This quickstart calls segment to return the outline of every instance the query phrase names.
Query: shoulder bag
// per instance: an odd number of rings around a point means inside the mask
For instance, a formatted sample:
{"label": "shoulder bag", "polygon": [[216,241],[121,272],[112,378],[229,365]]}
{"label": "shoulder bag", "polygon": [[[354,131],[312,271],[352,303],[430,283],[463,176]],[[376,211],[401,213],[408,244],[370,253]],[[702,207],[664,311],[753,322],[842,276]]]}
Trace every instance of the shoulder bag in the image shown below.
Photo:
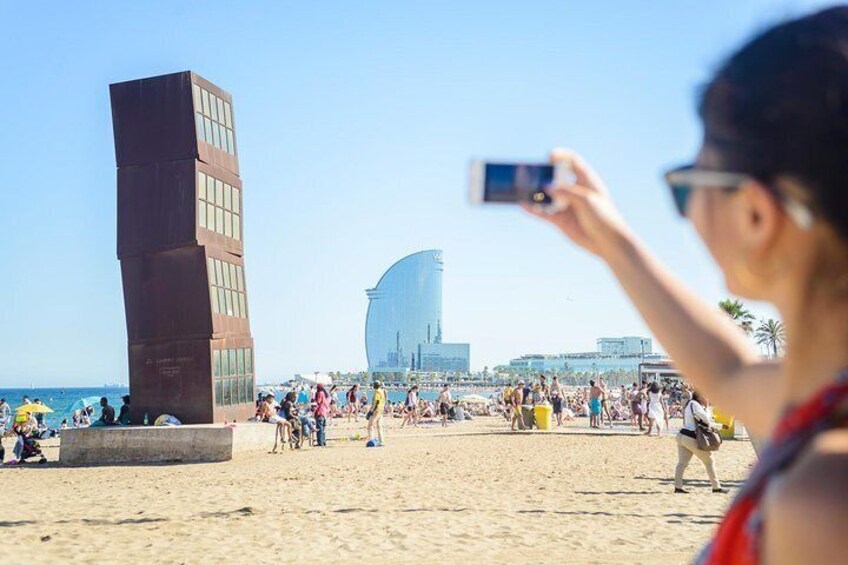
{"label": "shoulder bag", "polygon": [[720,448],[722,441],[721,436],[709,424],[702,422],[695,417],[693,409],[692,411],[692,415],[695,422],[695,438],[698,449],[705,451],[716,451]]}

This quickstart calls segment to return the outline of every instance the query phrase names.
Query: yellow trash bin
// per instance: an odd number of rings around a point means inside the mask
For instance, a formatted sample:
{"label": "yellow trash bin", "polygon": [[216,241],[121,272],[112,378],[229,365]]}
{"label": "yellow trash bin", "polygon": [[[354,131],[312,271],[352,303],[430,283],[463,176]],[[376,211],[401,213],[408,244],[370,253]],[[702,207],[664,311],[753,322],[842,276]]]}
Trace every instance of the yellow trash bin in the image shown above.
{"label": "yellow trash bin", "polygon": [[[735,433],[735,417],[724,412],[714,407],[713,412],[714,420],[720,427],[718,431],[721,438],[725,440],[730,439],[734,439]],[[722,425],[727,426],[726,430]]]}
{"label": "yellow trash bin", "polygon": [[552,407],[549,405],[537,405],[534,409],[535,422],[538,429],[550,431],[552,427]]}

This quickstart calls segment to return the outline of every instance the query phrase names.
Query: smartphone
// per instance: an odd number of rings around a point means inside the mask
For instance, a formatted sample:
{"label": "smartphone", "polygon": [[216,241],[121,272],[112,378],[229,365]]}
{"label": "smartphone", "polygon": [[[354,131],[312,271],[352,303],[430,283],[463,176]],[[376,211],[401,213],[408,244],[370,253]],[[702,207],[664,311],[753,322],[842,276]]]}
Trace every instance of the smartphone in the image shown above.
{"label": "smartphone", "polygon": [[502,203],[515,204],[524,202],[543,207],[549,206],[553,203],[547,191],[554,183],[555,175],[555,167],[549,164],[492,162],[476,160],[471,162],[470,181],[470,199],[473,204],[492,203]]}

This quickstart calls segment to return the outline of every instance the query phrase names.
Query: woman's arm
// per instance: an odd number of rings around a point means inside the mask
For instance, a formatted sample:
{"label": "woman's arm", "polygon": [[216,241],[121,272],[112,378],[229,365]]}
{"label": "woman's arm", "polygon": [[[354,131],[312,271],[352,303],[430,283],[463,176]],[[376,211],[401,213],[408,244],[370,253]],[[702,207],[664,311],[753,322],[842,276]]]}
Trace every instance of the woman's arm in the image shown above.
{"label": "woman's arm", "polygon": [[724,314],[695,295],[634,237],[624,241],[606,255],[607,263],[629,297],[683,374],[718,405],[742,418],[748,427],[759,435],[768,434],[780,408],[776,378],[780,365],[772,362],[763,362],[741,330]]}
{"label": "woman's arm", "polygon": [[712,426],[712,421],[708,412],[705,407],[696,401],[690,401],[693,419],[697,425],[698,421],[699,422],[707,426]]}
{"label": "woman's arm", "polygon": [[577,184],[557,187],[552,193],[552,197],[561,210],[552,214],[527,209],[533,214],[553,224],[576,244],[604,260],[648,325],[686,378],[725,409],[743,419],[749,428],[759,435],[768,433],[778,414],[779,406],[774,377],[779,369],[778,364],[762,362],[741,330],[724,314],[695,295],[653,255],[645,247],[631,231],[615,208],[600,177],[577,154],[559,149],[551,156],[554,163],[568,163],[575,176]]}

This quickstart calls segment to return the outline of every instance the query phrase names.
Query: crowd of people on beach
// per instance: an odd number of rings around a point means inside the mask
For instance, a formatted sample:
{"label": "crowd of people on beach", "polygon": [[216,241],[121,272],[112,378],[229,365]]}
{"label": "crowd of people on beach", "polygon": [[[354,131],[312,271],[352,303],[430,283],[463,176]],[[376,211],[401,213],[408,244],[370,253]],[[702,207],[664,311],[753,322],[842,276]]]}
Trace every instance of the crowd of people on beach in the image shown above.
{"label": "crowd of people on beach", "polygon": [[[312,447],[326,447],[327,429],[334,419],[358,422],[361,416],[367,423],[367,446],[377,447],[385,445],[383,418],[400,419],[400,428],[433,425],[447,427],[449,423],[473,419],[480,416],[503,416],[514,432],[542,427],[536,417],[536,407],[547,406],[558,428],[578,417],[587,417],[590,428],[613,427],[613,422],[637,427],[647,435],[669,428],[669,418],[683,418],[678,436],[678,462],[675,472],[675,492],[684,492],[682,480],[683,474],[693,455],[701,460],[706,469],[714,491],[725,492],[716,474],[712,453],[698,448],[694,435],[699,421],[713,426],[710,405],[683,382],[675,381],[634,383],[629,387],[609,388],[602,377],[584,387],[567,387],[560,384],[556,375],[549,382],[544,374],[536,379],[519,380],[486,398],[480,395],[466,395],[455,399],[450,384],[442,384],[434,401],[421,398],[419,385],[413,385],[407,389],[403,401],[388,401],[386,387],[378,380],[372,383],[370,396],[357,384],[349,386],[342,399],[340,386],[319,384],[294,386],[280,393],[280,402],[274,390],[258,393],[254,421],[271,423],[276,427],[272,452],[300,449],[306,444]],[[0,435],[15,437],[13,457],[6,462],[4,449],[0,444],[0,461],[12,466],[33,459],[43,464],[46,460],[37,441],[59,436],[61,429],[130,425],[130,396],[125,394],[118,414],[105,397],[99,399],[100,415],[94,420],[94,406],[86,405],[73,410],[70,427],[65,418],[58,429],[49,427],[45,422],[41,400],[24,397],[21,405],[13,411],[5,399],[0,398]],[[366,439],[356,434],[351,439]]]}
{"label": "crowd of people on beach", "polygon": [[363,417],[368,425],[368,439],[375,445],[383,445],[383,418],[400,419],[400,428],[433,425],[448,426],[450,422],[468,420],[481,416],[504,416],[513,431],[539,428],[534,415],[536,406],[549,406],[557,428],[580,417],[587,417],[591,428],[612,427],[616,424],[629,424],[648,435],[659,435],[669,428],[670,418],[683,418],[683,408],[692,397],[692,390],[681,381],[671,380],[635,383],[628,387],[610,388],[601,377],[584,387],[563,386],[555,375],[549,382],[545,375],[540,375],[537,379],[510,383],[487,398],[480,395],[466,395],[455,399],[450,384],[441,384],[436,399],[430,400],[421,397],[419,384],[406,388],[404,400],[393,402],[388,400],[385,386],[379,381],[373,381],[370,395],[357,383],[343,390],[337,385],[309,384],[296,385],[278,392],[271,390],[258,393],[254,420],[277,425],[277,443],[299,449],[306,442],[318,446],[326,446],[326,431],[334,419],[357,422]]}
{"label": "crowd of people on beach", "polygon": [[[4,397],[0,399],[0,438],[10,436],[15,438],[15,443],[13,449],[13,457],[7,461],[5,457],[5,449],[0,443],[0,463],[7,465],[15,465],[25,462],[30,459],[35,459],[40,463],[46,462],[38,440],[53,437],[58,437],[58,431],[46,425],[43,413],[36,410],[44,404],[37,398],[31,401],[28,397],[24,395],[21,405],[14,412]],[[21,409],[31,405],[35,409],[30,412]]]}
{"label": "crowd of people on beach", "polygon": [[20,405],[14,411],[4,398],[0,398],[0,437],[15,437],[13,457],[6,461],[5,450],[0,443],[0,464],[13,465],[25,462],[29,459],[36,458],[40,464],[46,461],[38,440],[60,437],[62,429],[81,428],[130,424],[130,415],[129,410],[130,396],[125,394],[122,398],[123,403],[117,416],[114,409],[109,403],[107,397],[102,397],[99,402],[101,410],[99,418],[94,418],[94,407],[90,405],[74,410],[72,414],[72,422],[70,426],[66,417],[58,427],[52,427],[45,421],[45,413],[53,410],[44,410],[45,406],[39,398],[31,399],[27,396],[23,397]]}
{"label": "crowd of people on beach", "polygon": [[617,389],[608,387],[603,378],[590,381],[587,387],[564,387],[555,375],[549,383],[545,375],[541,375],[535,380],[520,380],[514,385],[510,382],[498,397],[496,409],[510,422],[512,431],[537,427],[534,421],[534,407],[539,406],[550,406],[557,427],[578,417],[588,417],[590,428],[613,427],[613,422],[629,423],[649,435],[654,432],[658,435],[665,429],[669,429],[669,419],[682,417],[684,405],[691,399],[691,390],[680,381],[649,382],[644,379],[640,384],[635,382],[629,387],[622,385]]}
{"label": "crowd of people on beach", "polygon": [[349,422],[358,422],[361,417],[367,422],[368,445],[376,447],[385,445],[383,418],[401,419],[400,427],[431,425],[447,426],[449,422],[469,420],[477,416],[493,416],[499,412],[495,401],[475,397],[473,402],[469,399],[453,399],[449,384],[443,384],[435,401],[419,397],[420,386],[414,385],[408,388],[403,401],[389,402],[385,386],[377,379],[372,384],[371,397],[356,383],[345,391],[343,400],[338,385],[327,386],[320,384],[295,386],[281,393],[281,401],[277,397],[277,392],[270,390],[258,393],[254,421],[270,423],[276,426],[274,453],[281,446],[299,450],[305,443],[319,447],[326,446],[326,431],[333,419],[345,419]]}
{"label": "crowd of people on beach", "polygon": [[[110,405],[107,397],[102,397],[99,402],[101,412],[98,418],[94,420],[95,408],[90,405],[75,409],[72,414],[71,424],[70,427],[75,428],[81,428],[120,425],[128,425],[131,423],[130,416],[130,395],[122,395],[122,404],[117,415],[114,408]],[[61,427],[66,429],[68,426],[67,420],[63,420]]]}

